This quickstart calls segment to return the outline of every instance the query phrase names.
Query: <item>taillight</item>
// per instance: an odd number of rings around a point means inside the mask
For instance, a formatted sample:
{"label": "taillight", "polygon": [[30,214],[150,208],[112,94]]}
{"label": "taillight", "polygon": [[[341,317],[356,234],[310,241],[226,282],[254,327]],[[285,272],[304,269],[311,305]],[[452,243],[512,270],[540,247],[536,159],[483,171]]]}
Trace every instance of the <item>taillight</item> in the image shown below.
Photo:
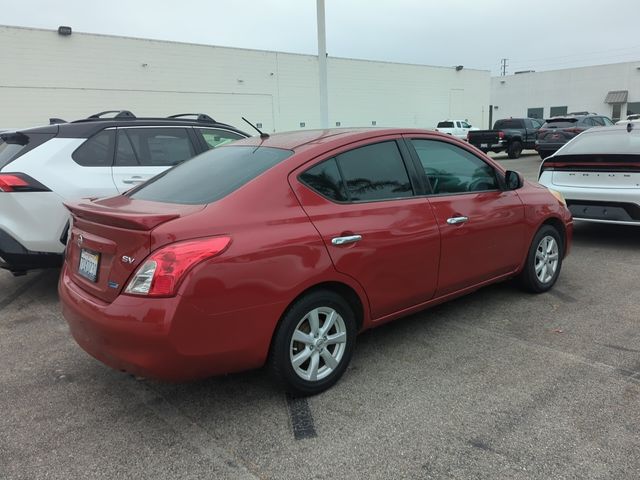
{"label": "taillight", "polygon": [[505,135],[503,131],[499,131],[498,134],[499,139],[502,140],[505,138]]}
{"label": "taillight", "polygon": [[179,242],[168,245],[152,253],[137,270],[125,289],[124,294],[158,297],[165,297],[175,295],[180,284],[187,272],[199,263],[220,254],[227,248],[231,241],[231,237],[208,237],[198,239]]}
{"label": "taillight", "polygon": [[578,128],[568,128],[563,130],[566,132],[578,134],[581,133],[586,129]]}
{"label": "taillight", "polygon": [[547,129],[539,129],[536,135],[536,138],[541,138],[545,136],[548,131]]}
{"label": "taillight", "polygon": [[0,173],[0,192],[39,192],[50,191],[49,189],[28,175],[21,173]]}

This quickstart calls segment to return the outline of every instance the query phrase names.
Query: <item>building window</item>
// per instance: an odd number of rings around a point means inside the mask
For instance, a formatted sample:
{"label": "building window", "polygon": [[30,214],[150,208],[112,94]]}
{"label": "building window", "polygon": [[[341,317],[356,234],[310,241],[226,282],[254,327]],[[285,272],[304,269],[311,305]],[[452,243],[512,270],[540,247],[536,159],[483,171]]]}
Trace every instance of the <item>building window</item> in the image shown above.
{"label": "building window", "polygon": [[613,122],[620,120],[621,114],[621,110],[622,104],[613,104],[612,107],[612,118]]}
{"label": "building window", "polygon": [[627,104],[627,115],[638,114],[640,114],[640,102],[631,102]]}
{"label": "building window", "polygon": [[550,108],[550,117],[567,115],[568,110],[568,106],[556,106]]}
{"label": "building window", "polygon": [[529,118],[533,118],[542,119],[544,116],[544,108],[542,107],[538,107],[534,108],[528,108],[527,113],[527,117]]}

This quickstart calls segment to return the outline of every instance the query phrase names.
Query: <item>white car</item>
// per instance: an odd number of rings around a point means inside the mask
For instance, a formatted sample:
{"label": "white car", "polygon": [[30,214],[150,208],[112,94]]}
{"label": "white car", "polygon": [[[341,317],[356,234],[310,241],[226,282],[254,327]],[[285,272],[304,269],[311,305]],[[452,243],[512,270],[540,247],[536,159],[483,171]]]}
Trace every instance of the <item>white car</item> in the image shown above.
{"label": "white car", "polygon": [[178,163],[223,143],[247,137],[246,133],[228,125],[219,123],[204,114],[187,114],[166,118],[137,118],[126,110],[107,120],[98,114],[83,120],[15,131],[0,132],[0,266],[18,275],[30,269],[60,265],[66,243],[69,214],[62,202],[79,198],[112,196],[126,191]]}
{"label": "white car", "polygon": [[626,124],[630,122],[640,122],[640,114],[629,114],[626,119],[623,119],[616,122],[616,124]]}
{"label": "white car", "polygon": [[624,125],[617,125],[609,127],[597,127],[584,131],[566,144],[554,154],[544,160],[540,167],[539,183],[562,194],[574,218],[581,221],[635,225],[640,225],[640,123],[628,123]]}
{"label": "white car", "polygon": [[447,120],[439,122],[435,129],[436,131],[451,135],[466,141],[468,132],[471,130],[478,130],[478,127],[473,127],[465,120]]}

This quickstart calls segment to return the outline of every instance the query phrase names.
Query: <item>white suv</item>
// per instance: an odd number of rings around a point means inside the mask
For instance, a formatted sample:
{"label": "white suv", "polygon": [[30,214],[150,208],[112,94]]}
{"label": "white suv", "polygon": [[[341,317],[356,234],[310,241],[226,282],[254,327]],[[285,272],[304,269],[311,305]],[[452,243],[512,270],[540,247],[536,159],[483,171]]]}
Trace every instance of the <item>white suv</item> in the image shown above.
{"label": "white suv", "polygon": [[[0,266],[18,275],[30,269],[60,265],[64,251],[69,223],[69,214],[62,202],[74,199],[117,195],[183,161],[218,145],[249,136],[232,126],[216,122],[205,114],[186,114],[163,118],[137,118],[129,111],[100,113],[83,120],[15,131],[0,132]],[[107,113],[116,113],[115,117],[106,119],[102,116]]]}
{"label": "white suv", "polygon": [[478,127],[472,127],[467,121],[461,120],[448,120],[439,122],[435,130],[439,132],[445,133],[456,137],[463,140],[467,140],[467,135],[470,130],[478,130]]}

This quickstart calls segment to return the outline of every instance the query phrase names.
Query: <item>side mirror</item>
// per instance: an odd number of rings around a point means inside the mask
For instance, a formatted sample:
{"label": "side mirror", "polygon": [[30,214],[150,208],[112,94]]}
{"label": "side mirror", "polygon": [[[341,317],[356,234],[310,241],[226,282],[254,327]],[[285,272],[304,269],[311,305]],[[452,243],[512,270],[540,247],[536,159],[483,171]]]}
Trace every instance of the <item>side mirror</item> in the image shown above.
{"label": "side mirror", "polygon": [[514,190],[518,189],[522,187],[524,181],[522,175],[519,173],[514,171],[508,170],[505,175],[505,184],[506,190]]}

